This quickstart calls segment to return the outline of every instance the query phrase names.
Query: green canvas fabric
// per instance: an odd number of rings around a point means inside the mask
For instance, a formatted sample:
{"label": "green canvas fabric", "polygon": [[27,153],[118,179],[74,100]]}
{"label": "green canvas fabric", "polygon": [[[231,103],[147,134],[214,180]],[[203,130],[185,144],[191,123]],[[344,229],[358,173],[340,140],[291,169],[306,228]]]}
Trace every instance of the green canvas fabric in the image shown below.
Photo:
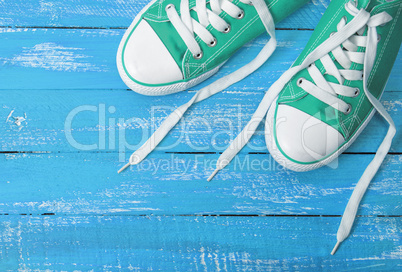
{"label": "green canvas fabric", "polygon": [[[351,97],[337,96],[352,106],[352,110],[349,114],[345,114],[324,103],[297,86],[297,80],[302,77],[314,83],[307,70],[303,70],[293,77],[278,97],[277,103],[291,106],[309,114],[338,130],[344,137],[348,141],[372,111],[373,107],[362,90],[363,86],[362,81],[345,81],[345,85],[359,88],[361,91],[358,97]],[[368,79],[368,89],[376,98],[380,97],[387,81],[401,44],[402,38],[401,30],[402,26],[402,0],[390,2],[384,0],[367,1],[359,1],[359,8],[365,8],[373,15],[386,11],[394,19],[384,26],[377,27],[377,32],[382,38],[378,44],[375,64]],[[341,18],[346,16],[348,22],[353,19],[345,9],[345,4],[350,0],[333,0],[315,30],[305,49],[293,65],[299,65],[305,58],[310,53],[330,36],[331,33],[337,31],[336,27]],[[316,61],[316,65],[324,75],[325,71],[320,61]],[[363,66],[353,63],[351,69],[354,70],[361,70]],[[325,75],[326,79],[331,82],[338,83],[334,77]],[[359,48],[359,52],[364,52],[365,48]]]}
{"label": "green canvas fabric", "polygon": [[[239,49],[246,44],[266,31],[254,7],[235,0],[232,2],[245,11],[242,19],[233,18],[223,11],[220,15],[227,22],[231,25],[231,31],[228,33],[222,33],[216,30],[211,25],[207,28],[216,39],[218,43],[213,48],[207,45],[196,36],[196,38],[203,52],[203,57],[200,59],[195,59],[185,44],[176,30],[168,19],[165,8],[169,4],[174,4],[176,9],[180,13],[180,4],[181,0],[159,0],[149,7],[147,11],[142,15],[142,19],[146,20],[156,33],[168,50],[177,64],[181,68],[184,78],[182,81],[188,81],[201,75],[208,71],[221,65],[227,60]],[[307,0],[288,1],[282,0],[266,0],[269,9],[276,23],[280,21],[309,1]],[[190,8],[195,7],[196,0],[190,1]],[[195,11],[191,11],[192,17],[197,20],[197,15]]]}

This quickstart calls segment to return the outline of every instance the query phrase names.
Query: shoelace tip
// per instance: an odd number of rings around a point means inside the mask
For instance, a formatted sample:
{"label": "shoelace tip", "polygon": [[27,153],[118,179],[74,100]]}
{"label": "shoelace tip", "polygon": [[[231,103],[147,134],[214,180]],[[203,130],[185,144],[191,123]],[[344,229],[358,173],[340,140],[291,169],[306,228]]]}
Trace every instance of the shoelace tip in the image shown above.
{"label": "shoelace tip", "polygon": [[128,163],[124,166],[119,170],[118,169],[118,174],[119,174],[123,171],[130,166],[130,163]]}
{"label": "shoelace tip", "polygon": [[219,171],[219,169],[215,169],[215,170],[207,180],[209,183]]}
{"label": "shoelace tip", "polygon": [[333,249],[331,253],[331,255],[334,255],[338,248],[341,243],[341,242],[338,241]]}

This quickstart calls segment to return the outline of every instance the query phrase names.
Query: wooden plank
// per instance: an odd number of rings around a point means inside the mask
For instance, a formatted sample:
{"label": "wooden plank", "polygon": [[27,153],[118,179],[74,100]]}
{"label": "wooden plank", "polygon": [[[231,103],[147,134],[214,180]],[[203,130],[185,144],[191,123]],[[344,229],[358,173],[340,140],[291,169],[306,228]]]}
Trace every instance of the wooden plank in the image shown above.
{"label": "wooden plank", "polygon": [[[7,29],[0,29],[2,40],[0,47],[0,89],[22,89],[32,91],[40,89],[127,89],[118,75],[115,58],[119,42],[125,30],[49,29]],[[279,44],[277,51],[265,65],[246,79],[232,86],[227,90],[258,90],[265,91],[288,69],[303,49],[311,34],[311,31],[282,30],[277,33]],[[228,61],[217,75],[193,89],[198,89],[219,78],[234,71],[252,60],[267,42],[266,36],[262,36],[253,42],[247,45]],[[396,62],[388,83],[387,90],[394,91],[401,91],[402,74],[397,72],[402,69],[402,53],[400,53]]]}
{"label": "wooden plank", "polygon": [[[176,106],[189,99],[194,91],[160,98],[147,98],[127,91],[115,69],[115,52],[125,29],[109,29],[127,27],[146,1],[83,0],[67,1],[51,0],[14,1],[0,1],[0,26],[9,27],[0,29],[2,40],[0,44],[0,151],[47,151],[51,153],[0,154],[0,271],[31,270],[166,270],[186,271],[190,270],[257,271],[385,270],[396,271],[401,269],[402,250],[400,243],[402,230],[399,180],[402,155],[389,155],[373,182],[365,198],[352,234],[334,257],[329,256],[342,212],[357,180],[373,156],[358,153],[375,151],[386,130],[381,119],[377,117],[350,150],[351,154],[341,156],[338,169],[323,168],[309,173],[297,173],[281,170],[267,154],[247,154],[251,151],[266,152],[262,134],[255,136],[252,142],[259,150],[249,148],[211,183],[205,181],[217,157],[217,147],[226,146],[230,139],[226,133],[214,139],[199,118],[213,124],[213,132],[225,132],[231,126],[224,122],[213,123],[219,115],[233,123],[234,136],[250,117],[266,89],[289,67],[311,35],[311,31],[278,31],[280,46],[271,60],[255,74],[221,94],[195,107],[186,118],[187,127],[175,129],[163,145],[167,146],[179,140],[179,145],[165,149],[171,152],[200,151],[188,144],[187,138],[179,139],[185,130],[194,146],[210,145],[199,154],[168,154],[164,152],[153,153],[138,169],[134,167],[118,176],[116,171],[128,157],[119,157],[117,140],[110,141],[110,132],[115,129],[117,134],[119,126],[111,124],[109,118],[138,118],[139,123],[128,126],[127,135],[130,143],[140,143],[140,127],[149,131],[153,120],[157,125],[171,110],[165,105]],[[80,143],[97,143],[100,134],[105,131],[105,146],[100,145],[90,151],[81,151],[69,144],[64,133],[66,116],[76,107],[87,105],[100,109],[105,104],[107,124],[99,123],[98,112],[83,112],[73,123],[73,135]],[[313,29],[329,0],[320,0],[311,3],[276,27]],[[401,52],[382,100],[400,128],[401,96]],[[252,59],[267,41],[264,36],[241,50],[211,81],[233,71]],[[25,116],[27,120],[20,126],[15,125],[12,117]],[[402,142],[396,140],[391,151],[401,153]],[[152,116],[151,107],[162,106]],[[13,109],[11,122],[4,122]],[[116,109],[115,113],[107,112],[110,105]],[[193,215],[237,215],[233,216],[197,216]],[[237,123],[240,108],[243,119]],[[45,213],[54,213],[54,216],[39,216]],[[276,216],[246,216],[251,214]]]}
{"label": "wooden plank", "polygon": [[[33,27],[90,27],[113,28],[128,27],[134,18],[150,0],[122,0],[118,1],[112,0],[75,0],[71,1],[51,0],[32,0],[28,1],[20,0],[15,0],[11,1],[1,1],[0,4],[1,13],[0,18],[0,26],[5,26],[16,27],[20,26]],[[295,29],[302,28],[306,28],[311,29],[315,27],[329,3],[329,0],[312,1],[277,26],[281,28],[291,28]]]}
{"label": "wooden plank", "polygon": [[400,271],[402,249],[400,243],[400,236],[402,223],[401,218],[358,218],[359,223],[348,240],[343,243],[335,256],[329,254],[334,242],[339,218],[320,218],[298,217],[289,218],[267,217],[180,217],[80,216],[60,217],[56,216],[0,216],[0,270],[5,271],[27,270],[32,271],[88,271],[141,270],[186,271],[355,271]]}
{"label": "wooden plank", "polygon": [[[147,97],[125,90],[2,90],[0,94],[0,151],[30,151],[75,152],[85,150],[80,145],[85,145],[86,151],[129,152],[137,149],[175,108],[189,100],[195,92],[189,92],[163,97]],[[185,117],[161,144],[158,150],[168,152],[223,152],[251,118],[263,96],[261,91],[226,91],[198,104],[193,106]],[[354,153],[375,152],[387,132],[387,123],[377,114],[363,133],[348,151]],[[398,131],[402,130],[402,119],[398,116],[402,111],[402,92],[394,92],[386,91],[382,100],[395,122]],[[258,132],[252,138],[250,144],[241,152],[267,152],[264,134],[264,125],[261,125]],[[397,133],[390,152],[402,152],[402,141],[397,141],[401,133]],[[27,121],[23,122],[21,126],[17,126],[13,117],[5,122],[12,109],[14,117],[26,117]],[[66,126],[71,123],[71,139],[67,137]]]}
{"label": "wooden plank", "polygon": [[[32,214],[55,213],[59,215],[103,214],[134,215],[150,214],[165,215],[192,214],[234,214],[238,215],[257,214],[300,215],[341,215],[353,190],[355,185],[373,156],[365,155],[341,155],[337,169],[325,167],[310,172],[300,173],[284,170],[270,157],[264,154],[248,155],[239,156],[211,182],[206,181],[216,164],[217,154],[163,154],[156,152],[141,164],[133,167],[119,175],[115,172],[125,163],[119,162],[119,154],[115,153],[6,154],[0,154],[0,181],[1,187],[0,214]],[[366,215],[402,215],[400,178],[402,155],[389,155],[374,179],[360,207],[359,214]]]}

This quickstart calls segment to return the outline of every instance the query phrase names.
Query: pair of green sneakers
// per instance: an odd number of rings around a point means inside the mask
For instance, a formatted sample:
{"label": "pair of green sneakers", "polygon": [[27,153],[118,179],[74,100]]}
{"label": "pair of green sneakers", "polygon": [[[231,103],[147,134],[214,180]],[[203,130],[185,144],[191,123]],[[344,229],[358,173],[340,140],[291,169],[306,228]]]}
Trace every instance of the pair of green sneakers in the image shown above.
{"label": "pair of green sneakers", "polygon": [[[217,167],[209,180],[230,162],[246,144],[261,121],[266,117],[266,144],[273,158],[287,168],[296,171],[309,171],[330,163],[352,144],[371,119],[376,110],[389,122],[389,130],[372,161],[357,184],[346,208],[337,235],[337,243],[332,254],[349,234],[361,200],[368,186],[388,152],[396,130],[392,120],[379,101],[398,53],[402,39],[402,0],[332,0],[305,49],[289,70],[269,89],[250,122],[218,160]],[[117,57],[119,72],[125,83],[133,90],[146,95],[160,95],[178,92],[199,83],[215,73],[236,50],[265,31],[269,33],[271,39],[258,56],[250,64],[202,89],[187,103],[181,106],[171,114],[145,144],[130,157],[130,161],[124,168],[140,162],[153,150],[180,119],[190,106],[209,97],[250,74],[266,61],[276,46],[274,24],[308,1],[260,0],[215,0],[207,1],[170,0],[153,2],[136,18],[122,40]]]}

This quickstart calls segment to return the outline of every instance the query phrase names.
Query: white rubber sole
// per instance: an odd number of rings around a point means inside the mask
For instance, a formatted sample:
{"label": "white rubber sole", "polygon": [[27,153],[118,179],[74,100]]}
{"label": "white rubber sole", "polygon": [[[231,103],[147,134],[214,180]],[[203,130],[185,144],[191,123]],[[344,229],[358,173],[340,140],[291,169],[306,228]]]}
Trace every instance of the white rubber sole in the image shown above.
{"label": "white rubber sole", "polygon": [[321,161],[309,164],[305,164],[297,163],[293,161],[288,159],[279,149],[275,141],[273,127],[276,108],[277,98],[272,104],[268,112],[266,117],[265,128],[265,137],[267,148],[271,155],[278,163],[284,167],[293,171],[301,172],[310,171],[321,167],[329,164],[345,151],[354,142],[370,121],[376,111],[373,109],[367,118],[348,142],[344,144],[336,151],[331,155]]}
{"label": "white rubber sole", "polygon": [[150,86],[142,85],[132,80],[126,73],[122,63],[122,53],[124,45],[129,35],[138,22],[141,18],[142,14],[153,4],[158,0],[153,0],[146,6],[142,9],[140,13],[136,16],[134,20],[126,31],[120,43],[117,54],[116,59],[117,66],[120,76],[125,84],[132,90],[143,95],[152,96],[158,96],[171,94],[183,91],[196,85],[204,81],[216,73],[225,62],[213,69],[195,78],[185,82],[181,82],[177,83],[164,85],[160,86]]}

